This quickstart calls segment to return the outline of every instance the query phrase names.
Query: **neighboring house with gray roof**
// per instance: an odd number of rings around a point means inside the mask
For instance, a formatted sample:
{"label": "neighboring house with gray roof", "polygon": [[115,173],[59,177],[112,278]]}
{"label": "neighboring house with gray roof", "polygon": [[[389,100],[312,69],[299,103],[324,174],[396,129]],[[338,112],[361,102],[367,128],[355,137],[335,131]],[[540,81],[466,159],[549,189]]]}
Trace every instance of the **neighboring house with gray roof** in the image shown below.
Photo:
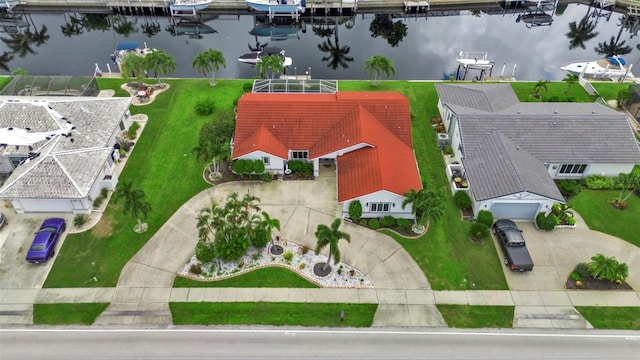
{"label": "neighboring house with gray roof", "polygon": [[0,189],[0,198],[10,201],[17,213],[54,212],[89,214],[93,209],[93,199],[98,197],[102,188],[113,190],[118,181],[115,171],[116,163],[119,158],[117,136],[130,126],[132,122],[129,109],[132,98],[61,97],[30,97],[0,96],[0,173],[10,174]]}
{"label": "neighboring house with gray roof", "polygon": [[453,178],[464,179],[468,187],[459,189],[453,184],[452,190],[470,191],[475,215],[481,210],[491,210],[496,218],[532,219],[539,212],[548,210],[554,202],[565,202],[554,183],[553,179],[580,179],[594,174],[612,176],[630,172],[635,164],[640,163],[640,150],[626,115],[597,103],[520,103],[509,84],[435,84],[439,97],[438,107],[456,160],[460,165],[450,165],[448,174]]}

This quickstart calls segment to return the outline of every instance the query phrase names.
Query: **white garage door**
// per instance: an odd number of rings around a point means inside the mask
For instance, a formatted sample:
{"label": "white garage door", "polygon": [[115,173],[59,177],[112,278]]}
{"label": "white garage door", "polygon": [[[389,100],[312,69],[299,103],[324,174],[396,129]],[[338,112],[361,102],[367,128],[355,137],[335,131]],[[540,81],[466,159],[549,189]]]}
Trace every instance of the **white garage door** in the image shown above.
{"label": "white garage door", "polygon": [[540,203],[493,203],[491,207],[491,211],[493,214],[495,219],[503,218],[514,219],[534,219],[537,214],[540,207]]}
{"label": "white garage door", "polygon": [[72,212],[69,200],[47,199],[20,199],[19,202],[23,211],[27,213],[48,212]]}

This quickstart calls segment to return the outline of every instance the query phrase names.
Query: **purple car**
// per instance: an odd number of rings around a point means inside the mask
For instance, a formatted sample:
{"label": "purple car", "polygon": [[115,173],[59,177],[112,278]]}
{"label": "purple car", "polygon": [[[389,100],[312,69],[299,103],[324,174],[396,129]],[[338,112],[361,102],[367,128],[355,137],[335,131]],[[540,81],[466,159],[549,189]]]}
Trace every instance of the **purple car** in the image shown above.
{"label": "purple car", "polygon": [[45,262],[55,254],[55,246],[59,238],[61,233],[65,230],[66,226],[65,220],[60,218],[50,218],[44,220],[38,232],[36,233],[26,257],[26,260],[31,263],[38,263]]}

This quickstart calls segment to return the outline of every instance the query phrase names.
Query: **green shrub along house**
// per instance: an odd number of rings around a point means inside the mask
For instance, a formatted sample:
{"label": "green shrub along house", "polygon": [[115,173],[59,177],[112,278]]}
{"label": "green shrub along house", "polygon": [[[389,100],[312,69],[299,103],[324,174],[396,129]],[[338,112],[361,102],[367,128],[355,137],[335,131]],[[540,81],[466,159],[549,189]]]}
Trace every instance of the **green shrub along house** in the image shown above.
{"label": "green shrub along house", "polygon": [[553,204],[566,202],[553,180],[568,179],[581,179],[593,175],[616,176],[621,173],[629,173],[640,160],[640,149],[625,115],[598,103],[548,102],[520,102],[509,84],[434,84],[439,97],[438,108],[446,133],[442,140],[445,147],[450,144],[456,163],[446,166],[452,191],[467,191],[472,201],[472,207],[475,217],[482,210],[492,211],[494,218],[534,219],[538,213],[550,213]]}

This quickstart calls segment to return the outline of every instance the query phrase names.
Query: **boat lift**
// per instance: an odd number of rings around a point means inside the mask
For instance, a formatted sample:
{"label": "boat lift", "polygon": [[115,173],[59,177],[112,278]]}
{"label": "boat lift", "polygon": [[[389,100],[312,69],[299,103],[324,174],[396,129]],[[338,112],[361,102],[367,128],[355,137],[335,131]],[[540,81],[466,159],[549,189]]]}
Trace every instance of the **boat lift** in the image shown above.
{"label": "boat lift", "polygon": [[[456,59],[459,65],[456,74],[456,80],[465,80],[468,72],[468,70],[480,70],[480,75],[476,76],[476,80],[482,80],[487,71],[489,72],[489,77],[491,77],[495,62],[488,59],[488,52],[469,52],[461,51]],[[460,78],[460,72],[461,68],[465,70]]]}

